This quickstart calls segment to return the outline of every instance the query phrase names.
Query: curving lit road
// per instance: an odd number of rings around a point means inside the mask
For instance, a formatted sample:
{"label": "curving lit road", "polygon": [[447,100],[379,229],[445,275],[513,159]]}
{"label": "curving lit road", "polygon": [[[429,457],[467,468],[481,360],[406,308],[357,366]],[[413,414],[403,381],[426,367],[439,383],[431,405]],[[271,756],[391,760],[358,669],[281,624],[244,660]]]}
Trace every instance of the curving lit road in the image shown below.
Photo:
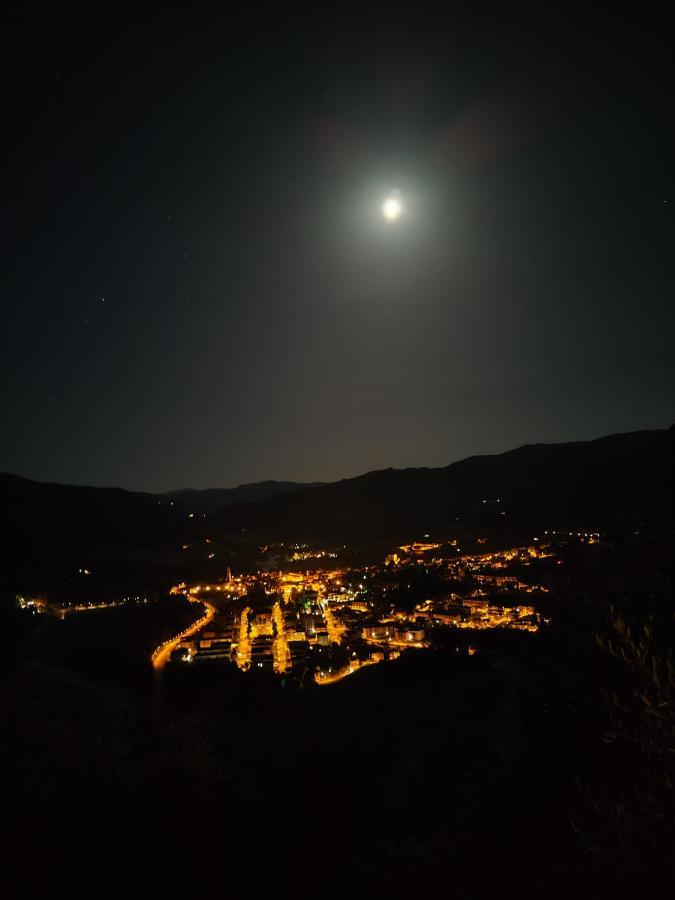
{"label": "curving lit road", "polygon": [[153,653],[151,659],[153,667],[157,670],[162,669],[169,659],[171,652],[185,639],[191,637],[197,633],[215,617],[216,609],[214,605],[208,601],[204,600],[194,601],[191,602],[197,602],[202,604],[206,610],[204,616],[177,635],[157,647]]}
{"label": "curving lit road", "polygon": [[323,675],[319,672],[315,673],[314,679],[317,684],[324,685],[337,682],[366,666],[375,664],[379,661],[371,659],[367,659],[362,661],[354,660],[345,668],[333,673]]}

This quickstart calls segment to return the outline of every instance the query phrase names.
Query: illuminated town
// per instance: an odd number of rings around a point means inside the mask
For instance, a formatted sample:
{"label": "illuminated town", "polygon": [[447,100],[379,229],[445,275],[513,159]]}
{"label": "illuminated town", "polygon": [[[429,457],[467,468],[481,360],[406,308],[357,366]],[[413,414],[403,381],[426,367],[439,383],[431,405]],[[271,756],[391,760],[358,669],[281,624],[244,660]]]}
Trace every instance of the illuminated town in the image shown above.
{"label": "illuminated town", "polygon": [[[198,621],[157,648],[151,659],[157,670],[168,664],[197,664],[217,661],[237,666],[242,671],[260,669],[279,674],[309,675],[317,684],[335,683],[365,666],[397,659],[401,653],[430,649],[433,634],[440,629],[485,631],[498,628],[535,633],[548,621],[538,606],[549,588],[526,575],[537,560],[557,561],[562,534],[546,531],[529,545],[489,552],[465,553],[456,540],[415,542],[397,547],[378,564],[355,567],[325,567],[325,561],[339,559],[337,550],[313,549],[298,544],[282,555],[288,564],[312,560],[317,568],[302,571],[281,566],[234,576],[228,567],[221,580],[206,584],[175,585],[170,591],[204,607]],[[563,539],[596,544],[599,533],[566,532]],[[436,588],[427,594],[415,592],[415,581],[421,573]],[[465,651],[472,655],[477,649],[469,644]],[[267,546],[259,548],[264,554],[275,550]]]}

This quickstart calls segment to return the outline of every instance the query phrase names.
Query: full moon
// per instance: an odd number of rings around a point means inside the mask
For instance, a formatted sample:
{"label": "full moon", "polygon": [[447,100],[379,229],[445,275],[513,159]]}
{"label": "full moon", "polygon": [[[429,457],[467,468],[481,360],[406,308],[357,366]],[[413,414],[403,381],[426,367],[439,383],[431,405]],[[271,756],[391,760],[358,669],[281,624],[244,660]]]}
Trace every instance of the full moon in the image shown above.
{"label": "full moon", "polygon": [[402,205],[400,199],[397,194],[391,193],[384,201],[382,205],[382,214],[385,219],[389,221],[395,221],[401,216],[402,210]]}

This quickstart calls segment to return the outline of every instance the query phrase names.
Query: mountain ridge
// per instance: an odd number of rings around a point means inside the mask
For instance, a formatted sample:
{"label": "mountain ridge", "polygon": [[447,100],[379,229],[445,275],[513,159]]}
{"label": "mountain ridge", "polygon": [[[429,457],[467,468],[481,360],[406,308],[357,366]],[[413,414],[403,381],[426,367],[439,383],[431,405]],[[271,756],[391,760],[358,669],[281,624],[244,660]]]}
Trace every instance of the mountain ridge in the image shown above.
{"label": "mountain ridge", "polygon": [[[559,506],[577,503],[579,509],[605,503],[611,503],[616,481],[622,478],[635,479],[631,472],[631,458],[638,469],[643,465],[638,457],[665,445],[673,452],[675,429],[629,432],[601,437],[591,441],[556,444],[528,444],[500,454],[467,457],[441,468],[381,469],[297,493],[269,498],[256,504],[233,504],[218,516],[219,525],[263,531],[271,526],[270,533],[275,535],[320,536],[336,539],[346,532],[362,537],[393,529],[398,533],[411,530],[445,528],[480,501],[499,497],[532,512],[538,505],[555,503]],[[453,509],[446,516],[439,509],[445,502]],[[629,471],[622,473],[615,471],[622,466]],[[657,470],[663,475],[664,466],[660,464]],[[580,490],[582,482],[588,497]]]}
{"label": "mountain ridge", "polygon": [[345,483],[384,473],[398,473],[448,470],[455,466],[473,461],[508,457],[530,450],[537,450],[543,448],[560,448],[585,447],[619,439],[632,439],[638,436],[647,436],[675,432],[675,424],[661,429],[640,429],[633,431],[619,432],[585,440],[557,442],[536,442],[526,443],[514,448],[496,453],[473,454],[442,466],[423,466],[387,467],[372,469],[354,476],[349,476],[331,481],[299,482],[280,479],[263,479],[259,481],[245,482],[232,487],[219,487],[197,488],[188,487],[159,492],[136,490],[113,485],[73,484],[69,482],[44,481],[9,472],[0,472],[0,481],[6,479],[58,488],[119,492],[157,498],[176,498],[215,493],[232,494],[260,488],[264,490],[268,488],[282,492],[299,489],[323,487]]}
{"label": "mountain ridge", "polygon": [[[659,430],[620,433],[585,442],[527,444],[501,454],[472,456],[440,468],[379,469],[341,481],[297,487],[295,482],[265,482],[243,487],[248,499],[235,489],[188,492],[179,502],[169,496],[107,488],[42,483],[9,474],[0,475],[0,528],[4,535],[0,586],[60,581],[69,585],[82,568],[93,568],[113,579],[127,572],[130,579],[176,580],[189,562],[184,547],[204,548],[189,559],[206,564],[211,542],[218,545],[217,564],[241,552],[254,555],[258,546],[277,541],[297,541],[357,547],[404,540],[430,533],[444,538],[489,534],[495,542],[525,539],[541,529],[568,526],[626,534],[646,523],[663,534],[672,532],[672,508],[675,501],[675,427]],[[251,500],[250,489],[269,491],[271,484],[273,493]]]}

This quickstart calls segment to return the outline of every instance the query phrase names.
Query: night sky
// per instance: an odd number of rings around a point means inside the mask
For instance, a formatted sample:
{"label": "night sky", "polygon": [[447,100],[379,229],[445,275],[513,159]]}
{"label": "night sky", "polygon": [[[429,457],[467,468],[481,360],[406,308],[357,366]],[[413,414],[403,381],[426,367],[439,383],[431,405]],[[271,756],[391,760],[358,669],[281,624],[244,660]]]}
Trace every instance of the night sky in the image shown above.
{"label": "night sky", "polygon": [[[674,149],[670,28],[645,10],[623,20],[618,6],[596,21],[546,4],[481,12],[476,5],[454,12],[400,16],[385,5],[355,12],[278,4],[276,13],[254,8],[245,22],[231,15],[203,24],[160,16],[151,21],[33,20],[5,29],[2,317],[0,333],[2,412],[1,470],[39,479],[150,490],[219,486],[266,479],[331,480],[389,466],[443,465],[473,453],[499,452],[527,442],[586,439],[617,431],[669,426],[675,420]],[[385,222],[380,206],[390,190],[399,189],[405,212],[397,222]]]}

